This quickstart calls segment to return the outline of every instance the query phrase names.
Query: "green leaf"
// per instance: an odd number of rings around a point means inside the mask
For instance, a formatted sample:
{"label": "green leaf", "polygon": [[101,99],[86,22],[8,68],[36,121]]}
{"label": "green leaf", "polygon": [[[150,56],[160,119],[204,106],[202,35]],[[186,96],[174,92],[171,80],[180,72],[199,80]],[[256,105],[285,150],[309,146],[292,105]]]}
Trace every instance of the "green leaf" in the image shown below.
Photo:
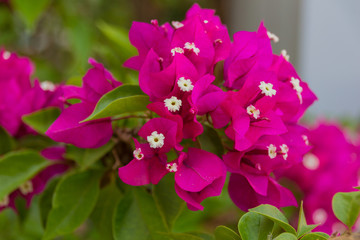
{"label": "green leaf", "polygon": [[101,189],[100,193],[99,198],[93,212],[91,216],[92,221],[99,232],[102,240],[113,240],[113,233],[112,235],[113,229],[112,220],[117,206],[122,197],[122,195],[114,183],[112,183]]}
{"label": "green leaf", "polygon": [[54,178],[56,179],[52,180],[45,190],[41,195],[39,200],[39,204],[40,210],[41,219],[43,226],[45,226],[47,221],[48,215],[52,207],[52,201],[53,197],[56,187],[59,182],[59,178]]}
{"label": "green leaf", "polygon": [[294,234],[288,233],[283,233],[281,234],[275,238],[273,239],[276,240],[297,240],[297,238]]}
{"label": "green leaf", "polygon": [[223,145],[218,134],[214,128],[210,126],[204,124],[203,127],[204,127],[204,131],[199,137],[200,144],[202,149],[213,153],[219,156],[220,157],[224,154],[224,150]]}
{"label": "green leaf", "polygon": [[225,226],[218,226],[215,230],[215,236],[216,240],[241,240],[241,238],[236,232],[229,228]]}
{"label": "green leaf", "polygon": [[294,228],[289,224],[287,218],[282,214],[280,210],[273,206],[268,204],[264,204],[257,207],[250,209],[249,208],[249,212],[252,212],[260,214],[275,222],[277,224],[284,229],[284,230],[293,234],[296,234],[296,232]]}
{"label": "green leaf", "polygon": [[307,225],[306,219],[305,216],[303,209],[303,202],[301,202],[299,214],[298,226],[297,231],[297,237],[299,238],[305,234],[310,232],[315,228],[319,225],[313,224],[315,225]]}
{"label": "green leaf", "polygon": [[360,190],[360,186],[356,186],[358,187],[354,187],[355,189]]}
{"label": "green leaf", "polygon": [[88,168],[105,155],[113,148],[115,144],[115,140],[110,140],[108,143],[98,148],[90,149],[88,149],[78,148],[72,145],[67,145],[65,158],[73,160],[76,161],[80,167],[81,171]]}
{"label": "green leaf", "polygon": [[256,213],[250,212],[248,212],[242,216],[238,223],[238,228],[240,235],[243,240],[266,240],[268,239],[268,235],[271,235],[274,223],[270,220],[268,218]]}
{"label": "green leaf", "polygon": [[99,184],[102,173],[99,171],[87,171],[70,175],[65,178],[57,185],[52,203],[52,208],[48,216],[45,233],[43,239],[52,239],[55,237],[69,233],[73,231],[78,227],[87,219],[95,205],[99,192]]}
{"label": "green leaf", "polygon": [[6,130],[1,127],[0,128],[0,155],[2,155],[8,152],[9,152],[14,149],[15,145],[14,139],[10,136]]}
{"label": "green leaf", "polygon": [[166,233],[170,232],[161,216],[151,195],[142,188],[140,186],[135,188],[131,188],[119,204],[116,209],[113,223],[114,235],[115,240],[141,240],[145,239],[160,240],[167,240],[171,238],[161,233]]}
{"label": "green leaf", "polygon": [[51,107],[47,108],[45,108],[40,110],[23,116],[22,119],[24,122],[36,131],[41,134],[45,134],[47,130],[58,117],[60,113],[61,112],[59,108]]}
{"label": "green leaf", "polygon": [[93,112],[87,119],[83,120],[83,122],[98,119],[117,116],[118,115],[126,113],[132,113],[147,110],[146,106],[150,103],[149,101],[149,97],[142,92],[139,86],[133,85],[123,85],[115,89],[102,96],[98,102]]}
{"label": "green leaf", "polygon": [[23,0],[12,0],[11,2],[15,10],[26,24],[28,28],[34,28],[37,21],[41,14],[43,13],[50,2],[50,0],[37,0],[35,4],[33,1]]}
{"label": "green leaf", "polygon": [[41,157],[39,154],[33,151],[27,150],[28,151],[11,152],[3,156],[0,160],[0,199],[2,199],[21,185],[36,175],[40,171],[50,164],[50,162]]}
{"label": "green leaf", "polygon": [[312,232],[314,233],[310,233],[305,235],[300,239],[303,240],[327,240],[330,236],[325,233],[321,232]]}
{"label": "green leaf", "polygon": [[200,237],[192,234],[186,233],[159,233],[162,235],[168,237],[168,239],[175,240],[202,240],[204,239]]}
{"label": "green leaf", "polygon": [[180,198],[179,198],[174,189],[174,183],[175,185],[174,177],[170,175],[166,175],[157,185],[154,186],[153,192],[153,196],[158,208],[160,213],[166,221],[170,230],[177,218],[181,213],[185,204],[185,202]]}
{"label": "green leaf", "polygon": [[336,217],[347,226],[350,228],[354,225],[359,215],[360,211],[360,192],[348,192],[346,193],[340,192],[335,194],[332,200],[332,205],[333,211]]}

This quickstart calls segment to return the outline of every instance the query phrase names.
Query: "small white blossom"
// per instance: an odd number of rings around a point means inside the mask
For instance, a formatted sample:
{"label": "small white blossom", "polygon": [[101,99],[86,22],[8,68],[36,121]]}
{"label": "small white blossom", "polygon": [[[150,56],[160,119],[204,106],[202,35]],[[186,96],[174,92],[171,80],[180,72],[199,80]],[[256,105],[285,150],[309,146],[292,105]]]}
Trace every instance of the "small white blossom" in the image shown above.
{"label": "small white blossom", "polygon": [[184,26],[184,24],[178,21],[173,21],[171,22],[174,28],[177,29],[178,29]]}
{"label": "small white blossom", "polygon": [[324,209],[320,208],[316,210],[315,210],[312,216],[313,220],[315,224],[322,224],[326,221],[328,217],[327,213]]}
{"label": "small white blossom", "polygon": [[8,60],[11,56],[11,53],[7,51],[4,51],[2,55],[2,56],[4,60]]}
{"label": "small white blossom", "polygon": [[147,141],[149,142],[151,148],[159,148],[163,147],[164,143],[165,136],[161,133],[158,133],[157,131],[153,131],[150,136],[147,137]]}
{"label": "small white blossom", "polygon": [[169,163],[166,165],[166,169],[170,172],[177,172],[178,168],[178,167],[177,163]]}
{"label": "small white blossom", "polygon": [[25,195],[29,194],[29,193],[33,192],[34,188],[33,190],[33,185],[31,181],[28,181],[26,182],[21,185],[20,185],[19,189],[22,194]]}
{"label": "small white blossom", "polygon": [[301,105],[303,101],[301,93],[302,93],[303,89],[300,85],[300,80],[296,78],[292,77],[291,78],[290,83],[292,84],[293,88],[297,93],[297,95],[300,101],[300,103]]}
{"label": "small white blossom", "polygon": [[290,60],[290,56],[284,48],[282,51],[281,49],[281,54],[287,62],[288,61]]}
{"label": "small white blossom", "polygon": [[256,119],[258,119],[260,115],[260,110],[255,107],[256,106],[250,105],[247,107],[247,113],[251,116],[252,116]]}
{"label": "small white blossom", "polygon": [[9,196],[5,196],[0,202],[0,207],[4,207],[8,206],[10,201]]}
{"label": "small white blossom", "polygon": [[55,84],[51,83],[53,82],[48,81],[44,81],[40,83],[40,87],[45,91],[54,91],[56,87]]}
{"label": "small white blossom", "polygon": [[302,135],[302,138],[307,146],[311,145],[310,144],[309,140],[307,135]]}
{"label": "small white blossom", "polygon": [[180,77],[177,82],[178,85],[181,90],[181,91],[188,92],[192,91],[194,87],[190,79],[185,79],[184,77]]}
{"label": "small white blossom", "polygon": [[289,148],[286,144],[281,144],[283,145],[280,145],[281,152],[283,155],[284,160],[287,160],[288,156]]}
{"label": "small white blossom", "polygon": [[311,153],[307,153],[304,157],[302,162],[305,168],[309,169],[310,170],[315,170],[319,168],[320,164],[320,162],[319,158],[315,155]]}
{"label": "small white blossom", "polygon": [[267,34],[270,40],[272,40],[276,43],[280,41],[279,40],[278,36],[274,34],[269,31],[268,30]]}
{"label": "small white blossom", "polygon": [[268,151],[268,156],[271,158],[269,159],[274,159],[277,155],[276,149],[277,149],[275,145],[271,144],[268,146],[267,145]]}
{"label": "small white blossom", "polygon": [[138,160],[142,160],[144,157],[143,152],[142,154],[141,148],[138,148],[133,151],[133,156]]}
{"label": "small white blossom", "polygon": [[190,43],[191,42],[186,42],[184,46],[185,49],[193,51],[197,56],[200,52],[200,49],[196,47],[194,42]]}
{"label": "small white blossom", "polygon": [[170,112],[175,112],[179,110],[182,104],[182,101],[174,96],[171,96],[173,97],[164,100],[164,103],[167,108]]}
{"label": "small white blossom", "polygon": [[206,20],[202,21],[206,24],[208,23],[208,20]]}
{"label": "small white blossom", "polygon": [[261,81],[259,87],[261,91],[261,93],[267,96],[271,97],[275,95],[276,95],[276,91],[277,90],[273,89],[273,84],[269,83],[265,83],[264,81]]}
{"label": "small white blossom", "polygon": [[183,54],[184,54],[184,50],[183,49],[179,47],[174,47],[176,48],[171,49],[171,52],[172,56],[175,56],[176,53]]}

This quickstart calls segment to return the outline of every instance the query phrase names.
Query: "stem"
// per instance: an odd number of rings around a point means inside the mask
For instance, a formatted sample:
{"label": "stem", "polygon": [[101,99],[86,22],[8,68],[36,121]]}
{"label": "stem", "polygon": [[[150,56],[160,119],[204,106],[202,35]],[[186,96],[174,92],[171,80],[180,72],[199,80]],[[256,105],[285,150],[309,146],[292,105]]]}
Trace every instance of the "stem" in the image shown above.
{"label": "stem", "polygon": [[112,149],[112,153],[114,158],[115,158],[115,162],[112,168],[114,170],[115,170],[121,166],[122,166],[122,164],[115,149]]}

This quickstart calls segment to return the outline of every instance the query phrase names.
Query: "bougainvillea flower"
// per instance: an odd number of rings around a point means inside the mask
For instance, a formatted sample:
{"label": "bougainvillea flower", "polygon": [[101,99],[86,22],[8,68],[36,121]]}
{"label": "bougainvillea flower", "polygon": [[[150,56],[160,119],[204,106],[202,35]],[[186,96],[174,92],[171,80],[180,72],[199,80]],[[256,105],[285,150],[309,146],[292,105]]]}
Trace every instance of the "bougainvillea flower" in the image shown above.
{"label": "bougainvillea flower", "polygon": [[74,104],[64,109],[59,117],[49,128],[46,133],[49,137],[55,141],[60,142],[70,143],[76,146],[84,148],[95,148],[103,145],[110,140],[113,132],[110,118],[95,120],[87,122],[81,122],[91,114],[101,96],[122,84],[112,77],[111,73],[106,70],[103,65],[90,58],[89,63],[94,66],[92,67],[83,78],[83,87],[67,86],[63,87],[64,95],[64,100],[75,98],[80,99],[81,103]]}
{"label": "bougainvillea flower", "polygon": [[268,176],[265,180],[267,183],[267,189],[266,194],[260,194],[256,192],[245,177],[239,174],[232,173],[230,177],[229,185],[228,189],[230,197],[232,200],[241,210],[246,211],[251,208],[255,207],[261,204],[270,204],[277,207],[293,206],[297,206],[296,200],[291,191],[277,183],[275,180]]}
{"label": "bougainvillea flower", "polygon": [[306,110],[317,98],[307,85],[307,83],[303,82],[290,62],[285,59],[281,54],[281,56],[273,55],[273,62],[270,70],[274,71],[277,75],[279,82],[279,92],[278,96],[277,103],[278,112],[281,112],[282,120],[289,122],[295,122],[299,120],[303,115]]}
{"label": "bougainvillea flower", "polygon": [[226,179],[226,169],[221,159],[214,154],[197,148],[189,148],[187,153],[182,153],[176,161],[169,163],[167,167],[170,172],[175,172],[175,189],[180,198],[186,201],[190,210],[201,210],[204,208],[200,203],[205,199],[212,196],[216,196],[220,195]]}
{"label": "bougainvillea flower", "polygon": [[65,172],[68,168],[68,165],[66,165],[63,156],[65,153],[65,147],[60,147],[56,146],[47,148],[41,151],[42,156],[50,161],[58,161],[43,170],[34,177],[21,185],[17,189],[0,201],[0,211],[8,207],[13,208],[16,212],[15,200],[20,197],[25,199],[27,207],[29,207],[34,196],[43,192],[45,188],[47,183],[54,177]]}
{"label": "bougainvillea flower", "polygon": [[272,60],[272,50],[270,40],[268,36],[267,31],[263,23],[261,23],[257,32],[253,32],[241,31],[234,34],[234,38],[230,52],[229,57],[225,60],[224,67],[224,75],[225,81],[224,86],[233,89],[240,89],[244,84],[248,75],[251,71],[256,70],[260,68],[266,69],[271,66]]}

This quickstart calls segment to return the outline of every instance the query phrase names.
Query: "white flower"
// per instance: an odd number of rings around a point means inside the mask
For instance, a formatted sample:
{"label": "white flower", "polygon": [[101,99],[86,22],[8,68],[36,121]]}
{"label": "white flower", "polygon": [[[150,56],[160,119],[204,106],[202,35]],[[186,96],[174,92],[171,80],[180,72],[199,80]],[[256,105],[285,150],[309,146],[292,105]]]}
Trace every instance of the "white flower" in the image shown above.
{"label": "white flower", "polygon": [[258,119],[260,115],[260,110],[255,107],[256,106],[250,105],[247,107],[247,113],[251,116],[252,116],[256,119]]}
{"label": "white flower", "polygon": [[20,185],[19,189],[22,194],[25,195],[29,194],[29,193],[33,192],[33,185],[31,181],[28,181],[26,182],[21,185]]}
{"label": "white flower", "polygon": [[280,41],[279,40],[278,36],[277,36],[269,31],[268,30],[267,34],[270,40],[272,40],[276,43]]}
{"label": "white flower", "polygon": [[288,61],[290,60],[290,56],[284,48],[282,51],[281,49],[281,54],[287,62]]}
{"label": "white flower", "polygon": [[184,26],[184,24],[178,21],[173,21],[171,22],[174,28],[177,29],[178,29]]}
{"label": "white flower", "polygon": [[307,135],[302,135],[302,138],[307,146],[309,146],[310,145],[309,140]]}
{"label": "white flower", "polygon": [[318,157],[311,153],[307,153],[304,157],[302,162],[305,168],[309,169],[310,170],[317,170],[320,165],[320,161]]}
{"label": "white flower", "polygon": [[178,85],[181,90],[181,91],[188,92],[192,91],[194,87],[190,79],[185,79],[184,77],[180,77],[177,82]]}
{"label": "white flower", "polygon": [[275,145],[271,144],[268,146],[267,145],[268,151],[268,156],[272,159],[273,159],[277,156],[276,147]]}
{"label": "white flower", "polygon": [[145,157],[144,156],[142,153],[141,148],[138,148],[133,151],[133,155],[137,160],[141,160]]}
{"label": "white flower", "polygon": [[301,105],[303,101],[301,93],[302,93],[303,89],[300,85],[300,80],[296,78],[292,77],[291,78],[290,83],[292,84],[293,88],[297,93],[297,95],[300,101],[300,103]]}
{"label": "white flower", "polygon": [[184,46],[185,49],[193,51],[197,56],[200,52],[200,49],[196,47],[194,42],[190,43],[191,42],[186,42]]}
{"label": "white flower", "polygon": [[289,149],[289,147],[285,144],[281,144],[283,145],[280,145],[281,152],[283,155],[284,160],[287,160]]}
{"label": "white flower", "polygon": [[313,220],[315,224],[322,224],[326,221],[328,217],[327,213],[324,209],[320,208],[316,210],[315,210],[312,216]]}
{"label": "white flower", "polygon": [[169,163],[166,165],[166,169],[170,172],[177,172],[178,168],[178,167],[177,163]]}
{"label": "white flower", "polygon": [[206,24],[208,23],[208,20],[206,20],[202,21]]}
{"label": "white flower", "polygon": [[40,87],[45,91],[54,91],[56,87],[52,82],[48,81],[44,81],[40,83]]}
{"label": "white flower", "polygon": [[175,112],[179,110],[182,104],[182,101],[174,96],[171,96],[173,97],[164,100],[165,105],[170,112]]}
{"label": "white flower", "polygon": [[147,137],[147,141],[149,142],[151,148],[159,148],[163,147],[164,143],[165,136],[161,133],[158,133],[157,131],[153,131],[150,136]]}
{"label": "white flower", "polygon": [[10,201],[9,196],[5,196],[0,202],[0,207],[4,207],[8,206]]}
{"label": "white flower", "polygon": [[4,51],[2,55],[2,56],[4,60],[8,60],[11,56],[11,53],[7,51]]}
{"label": "white flower", "polygon": [[184,54],[184,50],[183,49],[179,47],[174,47],[176,48],[171,49],[171,52],[172,56],[175,56],[176,53],[183,54]]}
{"label": "white flower", "polygon": [[261,81],[259,87],[261,91],[261,93],[267,96],[271,97],[275,95],[276,95],[276,91],[277,90],[273,89],[273,84],[269,83],[265,83],[264,81]]}

